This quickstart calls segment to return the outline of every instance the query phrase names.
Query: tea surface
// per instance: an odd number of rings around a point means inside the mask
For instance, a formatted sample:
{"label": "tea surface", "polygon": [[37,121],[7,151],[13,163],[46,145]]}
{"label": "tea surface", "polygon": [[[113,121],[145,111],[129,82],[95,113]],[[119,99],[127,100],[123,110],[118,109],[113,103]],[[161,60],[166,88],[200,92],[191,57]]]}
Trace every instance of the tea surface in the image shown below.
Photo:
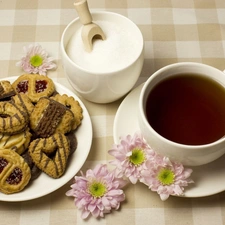
{"label": "tea surface", "polygon": [[178,143],[192,145],[199,145],[211,143],[219,139],[225,135],[225,88],[214,80],[201,76],[196,76],[193,74],[183,74],[168,78],[157,85],[151,92],[148,97],[146,105],[146,113],[148,121],[155,131],[165,138]]}

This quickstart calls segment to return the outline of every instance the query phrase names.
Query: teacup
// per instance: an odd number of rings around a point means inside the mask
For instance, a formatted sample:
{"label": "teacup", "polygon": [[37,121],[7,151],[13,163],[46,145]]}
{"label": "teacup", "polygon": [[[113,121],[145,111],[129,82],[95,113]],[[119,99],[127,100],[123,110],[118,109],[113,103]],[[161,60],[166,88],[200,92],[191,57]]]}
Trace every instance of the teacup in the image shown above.
{"label": "teacup", "polygon": [[99,103],[109,103],[117,100],[129,92],[135,84],[140,75],[144,60],[144,42],[142,34],[137,25],[127,18],[119,14],[111,12],[92,12],[93,21],[101,27],[106,36],[106,40],[100,40],[94,39],[92,52],[86,52],[82,45],[81,38],[81,32],[82,25],[78,17],[67,25],[62,35],[60,48],[62,57],[62,62],[65,72],[65,74],[71,85],[75,90],[79,94],[84,98],[92,102]]}
{"label": "teacup", "polygon": [[[225,115],[223,115],[225,94],[225,74],[221,71],[213,67],[204,64],[189,62],[172,64],[160,69],[148,78],[141,91],[138,109],[138,119],[140,130],[152,149],[161,154],[167,156],[173,161],[177,161],[185,165],[192,166],[197,166],[209,163],[217,159],[225,153]],[[177,80],[184,82],[179,91]],[[186,105],[181,102],[189,104],[190,113],[186,113],[187,111]],[[200,115],[195,114],[197,111],[201,112]],[[169,103],[164,103],[170,98]],[[193,101],[193,108],[191,111],[192,103]],[[203,92],[205,96],[202,98]],[[214,124],[218,123],[218,127]],[[203,124],[198,122],[203,121]],[[179,105],[178,109],[176,105]],[[213,108],[218,106],[219,108]]]}

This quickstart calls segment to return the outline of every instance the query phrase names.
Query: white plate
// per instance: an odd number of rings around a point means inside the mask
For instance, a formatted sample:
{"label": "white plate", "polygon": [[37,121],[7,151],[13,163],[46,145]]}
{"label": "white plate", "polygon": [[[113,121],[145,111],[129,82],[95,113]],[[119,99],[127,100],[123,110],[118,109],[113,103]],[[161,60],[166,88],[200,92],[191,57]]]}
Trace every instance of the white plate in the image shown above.
{"label": "white plate", "polygon": [[[66,94],[69,96],[73,96],[80,104],[83,110],[83,118],[82,123],[75,132],[77,139],[78,144],[76,151],[72,155],[70,159],[69,164],[64,175],[60,178],[56,179],[51,178],[44,173],[41,174],[37,179],[32,182],[22,191],[18,193],[8,195],[0,193],[0,201],[16,202],[34,199],[44,196],[58,189],[65,184],[71,179],[75,176],[75,175],[80,169],[86,160],[90,150],[92,142],[92,125],[90,117],[88,112],[86,108],[80,99],[72,92],[65,87],[58,83],[54,82],[57,91],[61,94]],[[17,78],[15,77],[7,78],[5,79],[12,82]]]}
{"label": "white plate", "polygon": [[[225,190],[225,155],[219,159],[211,163],[201,166],[195,167],[191,167],[193,170],[192,176],[191,176],[195,183],[188,186],[185,190],[184,197],[194,198],[195,197],[203,197],[208,196],[219,193]],[[140,129],[139,128],[137,117],[138,101],[141,90],[143,84],[142,84],[130,92],[127,96],[123,101],[119,107],[115,117],[114,124],[113,134],[115,143],[119,143],[119,138],[126,135],[130,134],[131,135]]]}

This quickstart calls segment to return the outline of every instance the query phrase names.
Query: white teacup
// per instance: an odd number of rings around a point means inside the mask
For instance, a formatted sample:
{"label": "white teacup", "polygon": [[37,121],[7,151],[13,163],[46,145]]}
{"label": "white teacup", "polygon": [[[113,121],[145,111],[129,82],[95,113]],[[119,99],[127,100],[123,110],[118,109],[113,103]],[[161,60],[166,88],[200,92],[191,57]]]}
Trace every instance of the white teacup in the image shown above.
{"label": "white teacup", "polygon": [[[66,76],[72,86],[81,96],[90,101],[97,103],[108,103],[117,100],[129,92],[136,82],[141,72],[144,59],[144,42],[142,34],[138,27],[130,20],[122,15],[111,12],[92,12],[93,22],[94,22],[102,27],[107,39],[99,43],[103,46],[102,47],[106,46],[104,50],[110,54],[114,54],[114,60],[109,59],[112,57],[102,57],[101,52],[97,54],[95,44],[93,45],[93,49],[91,53],[86,53],[84,48],[82,52],[77,50],[83,47],[81,42],[76,48],[76,39],[72,40],[75,34],[80,35],[80,31],[82,27],[81,21],[77,18],[67,25],[62,35],[60,48],[62,57],[62,62]],[[127,40],[120,43],[121,40],[119,36],[115,37],[114,44],[107,46],[107,41],[114,37],[113,34],[117,31],[118,34],[128,35]],[[104,21],[114,25],[112,29],[108,31],[101,26]],[[97,56],[89,60],[90,54],[94,54]],[[123,48],[123,56],[119,53]],[[127,56],[130,60],[126,60]],[[96,66],[91,64],[96,63]],[[115,63],[116,60],[119,63]],[[106,62],[108,66],[105,66]],[[134,51],[129,51],[134,49]]]}
{"label": "white teacup", "polygon": [[225,87],[225,74],[221,71],[217,69],[207,65],[198,63],[186,62],[184,63],[178,63],[167,66],[161,69],[156,72],[151,76],[149,78],[144,85],[141,91],[139,102],[138,113],[138,120],[141,131],[144,137],[152,148],[157,152],[163,155],[167,156],[171,159],[182,163],[189,166],[196,166],[206,164],[211,162],[215,160],[221,156],[225,153],[225,137],[220,138],[211,143],[197,145],[181,144],[170,140],[164,137],[155,131],[150,124],[146,116],[146,102],[149,94],[156,85],[167,78],[181,74],[194,74],[197,76],[203,75],[216,81],[220,84]]}

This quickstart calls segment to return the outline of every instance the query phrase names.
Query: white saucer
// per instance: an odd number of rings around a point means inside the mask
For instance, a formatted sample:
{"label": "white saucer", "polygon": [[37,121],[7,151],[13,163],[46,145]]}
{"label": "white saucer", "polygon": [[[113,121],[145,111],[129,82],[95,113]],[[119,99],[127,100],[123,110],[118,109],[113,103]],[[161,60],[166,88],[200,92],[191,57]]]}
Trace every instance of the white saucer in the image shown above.
{"label": "white saucer", "polygon": [[[192,198],[197,197],[203,197],[213,195],[221,192],[225,190],[225,155],[219,159],[211,163],[202,166],[194,167],[190,167],[194,170],[191,177],[195,183],[188,186],[185,190],[184,197]],[[142,84],[129,93],[123,101],[119,107],[115,117],[114,123],[113,134],[115,143],[119,143],[119,138],[128,134],[133,135],[139,128],[137,118],[138,101],[141,90],[143,84]]]}

